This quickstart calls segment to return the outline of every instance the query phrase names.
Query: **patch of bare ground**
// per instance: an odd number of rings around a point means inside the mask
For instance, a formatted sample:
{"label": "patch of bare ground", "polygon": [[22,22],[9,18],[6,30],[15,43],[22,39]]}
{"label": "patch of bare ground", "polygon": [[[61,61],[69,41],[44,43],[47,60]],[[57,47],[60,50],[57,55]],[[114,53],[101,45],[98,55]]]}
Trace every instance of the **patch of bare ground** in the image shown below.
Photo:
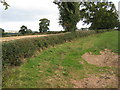
{"label": "patch of bare ground", "polygon": [[[112,74],[108,74],[107,72],[104,74],[92,75],[88,75],[88,77],[80,80],[73,80],[72,78],[71,82],[74,86],[74,88],[118,88],[119,85],[118,80],[117,72],[116,72]],[[86,53],[81,57],[88,62],[88,63],[96,65],[102,67],[106,66],[110,67],[114,67],[119,68],[118,65],[118,61],[119,55],[113,52],[111,52],[111,50],[106,49],[102,51],[100,51],[100,54],[102,55],[93,55],[90,53]],[[110,72],[112,73],[113,71],[111,70]]]}
{"label": "patch of bare ground", "polygon": [[105,75],[95,76],[97,75],[92,75],[87,78],[86,78],[79,80],[71,80],[71,82],[74,86],[74,88],[118,88],[118,76],[117,78],[115,74],[113,75],[107,75],[103,74]]}
{"label": "patch of bare ground", "polygon": [[90,53],[86,53],[81,57],[88,62],[88,63],[100,66],[104,66],[102,67],[106,66],[113,67],[118,67],[118,56],[119,58],[118,54],[117,54],[113,52],[110,51],[112,50],[106,49],[102,51],[100,51],[100,54],[102,55],[93,55]]}

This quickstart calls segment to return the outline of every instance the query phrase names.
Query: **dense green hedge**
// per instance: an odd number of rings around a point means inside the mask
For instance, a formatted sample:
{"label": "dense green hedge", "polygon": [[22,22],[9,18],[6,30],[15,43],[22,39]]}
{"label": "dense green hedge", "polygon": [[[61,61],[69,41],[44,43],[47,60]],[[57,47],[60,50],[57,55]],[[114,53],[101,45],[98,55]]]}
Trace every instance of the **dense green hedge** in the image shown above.
{"label": "dense green hedge", "polygon": [[30,57],[38,50],[46,48],[49,46],[54,46],[55,44],[59,44],[63,43],[67,41],[70,41],[76,38],[83,37],[93,34],[97,33],[94,31],[79,31],[72,33],[68,33],[57,35],[55,35],[47,37],[43,37],[31,38],[23,39],[15,40],[7,42],[3,42],[2,45],[2,50],[3,66],[6,66],[11,65],[9,66],[15,65],[15,66],[19,65],[23,62],[24,58],[26,58]]}

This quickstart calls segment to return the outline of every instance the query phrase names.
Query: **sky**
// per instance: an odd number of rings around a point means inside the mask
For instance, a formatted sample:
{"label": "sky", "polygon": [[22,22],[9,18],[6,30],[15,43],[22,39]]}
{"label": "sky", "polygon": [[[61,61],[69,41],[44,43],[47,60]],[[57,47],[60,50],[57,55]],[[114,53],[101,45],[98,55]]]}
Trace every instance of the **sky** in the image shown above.
{"label": "sky", "polygon": [[[7,0],[7,1],[10,6],[7,10],[4,10],[4,6],[0,3],[0,28],[2,28],[7,32],[11,32],[15,31],[17,32],[19,31],[21,26],[24,25],[28,27],[28,29],[31,29],[33,31],[38,31],[39,29],[39,20],[43,18],[46,18],[50,20],[50,31],[59,31],[63,30],[62,26],[60,26],[58,22],[59,22],[59,11],[57,7],[58,6],[53,3],[53,0]],[[89,25],[87,26],[88,25],[83,25],[82,21],[80,21],[77,25],[78,29],[82,28],[89,27]],[[111,1],[116,5],[117,11],[118,9],[118,3],[120,0],[109,0],[107,1]]]}

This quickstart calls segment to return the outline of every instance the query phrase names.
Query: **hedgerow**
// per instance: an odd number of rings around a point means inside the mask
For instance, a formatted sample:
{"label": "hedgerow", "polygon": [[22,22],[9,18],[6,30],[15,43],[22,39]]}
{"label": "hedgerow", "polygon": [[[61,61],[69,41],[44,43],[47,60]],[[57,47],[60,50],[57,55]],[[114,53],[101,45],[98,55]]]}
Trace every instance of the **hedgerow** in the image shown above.
{"label": "hedgerow", "polygon": [[23,39],[15,40],[7,42],[3,42],[2,45],[2,49],[3,67],[8,66],[16,66],[21,65],[21,64],[25,58],[27,58],[33,56],[37,50],[43,49],[48,47],[50,46],[54,46],[55,44],[59,44],[63,43],[67,41],[70,41],[76,38],[83,37],[93,34],[97,33],[94,31],[76,31],[78,32],[68,33],[57,35],[55,35],[44,37],[31,38]]}

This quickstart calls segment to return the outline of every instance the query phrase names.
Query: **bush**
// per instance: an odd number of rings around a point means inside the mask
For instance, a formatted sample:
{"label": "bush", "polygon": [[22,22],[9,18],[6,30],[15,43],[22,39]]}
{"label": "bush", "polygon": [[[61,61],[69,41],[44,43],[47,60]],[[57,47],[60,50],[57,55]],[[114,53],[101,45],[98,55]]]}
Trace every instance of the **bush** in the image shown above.
{"label": "bush", "polygon": [[2,51],[3,49],[2,53],[3,63],[3,67],[6,66],[10,65],[11,66],[16,66],[20,65],[23,61],[21,61],[25,58],[32,57],[30,56],[34,55],[34,53],[38,50],[46,48],[49,46],[54,46],[55,44],[59,44],[63,43],[67,41],[70,41],[76,38],[83,37],[93,34],[97,33],[94,31],[79,31],[77,32],[72,33],[68,33],[57,35],[55,35],[47,37],[41,37],[33,38],[21,39],[7,42],[3,42],[2,45]]}

